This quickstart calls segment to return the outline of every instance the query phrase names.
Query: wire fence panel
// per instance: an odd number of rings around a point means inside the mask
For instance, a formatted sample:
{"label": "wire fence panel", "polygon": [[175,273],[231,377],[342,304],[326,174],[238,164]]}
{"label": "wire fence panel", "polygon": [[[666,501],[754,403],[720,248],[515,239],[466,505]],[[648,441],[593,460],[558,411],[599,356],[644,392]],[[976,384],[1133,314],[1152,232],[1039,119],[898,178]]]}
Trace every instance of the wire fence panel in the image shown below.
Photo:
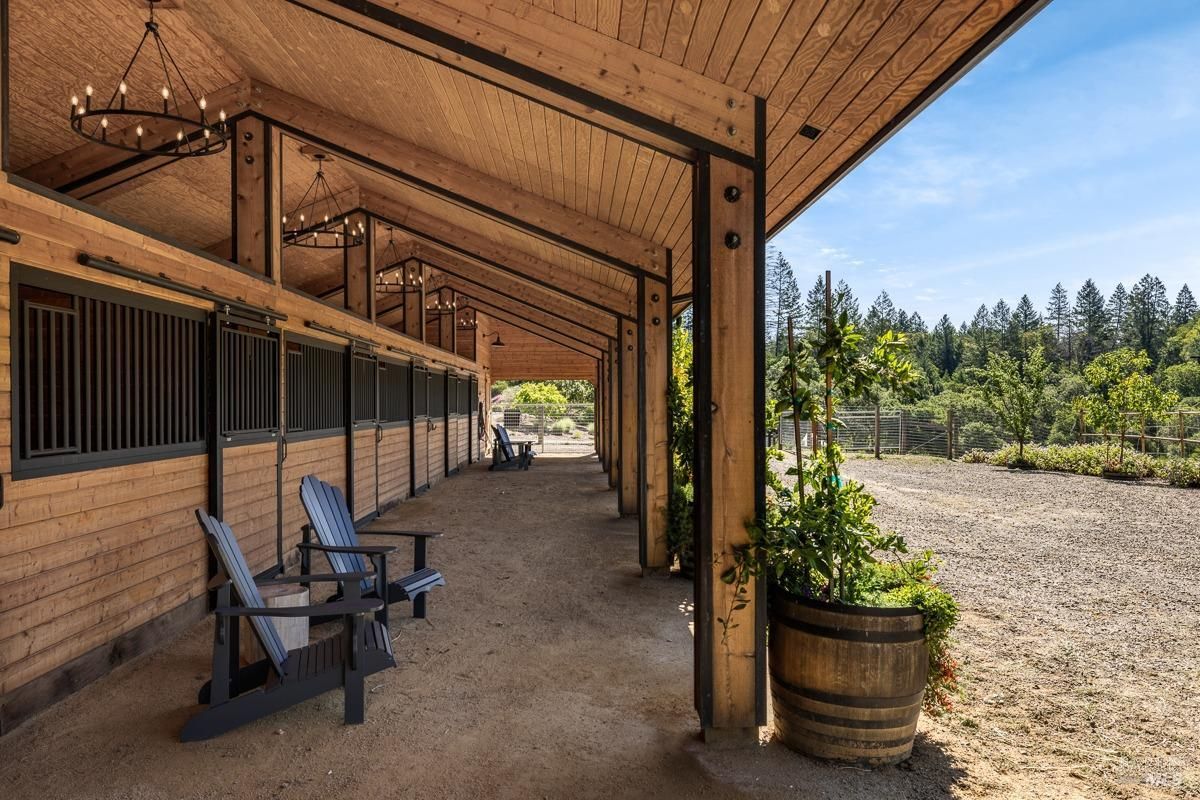
{"label": "wire fence panel", "polygon": [[[971,450],[996,451],[1011,443],[1011,438],[993,413],[979,408],[942,414],[904,409],[852,409],[840,413],[833,433],[834,439],[845,452],[885,455],[918,454],[958,459]],[[1126,441],[1141,451],[1153,455],[1190,455],[1200,453],[1200,411],[1179,410],[1144,420],[1138,415],[1130,415]],[[778,429],[772,432],[769,443],[789,452],[795,452],[797,442],[796,429],[789,411],[781,416]],[[822,447],[826,440],[823,423],[801,421],[798,441],[806,452]],[[1104,441],[1105,434],[1087,430],[1080,419],[1071,434],[1080,444]],[[1044,444],[1051,433],[1048,425],[1039,421],[1033,427],[1031,443]]]}
{"label": "wire fence panel", "polygon": [[590,404],[497,404],[492,407],[490,420],[492,425],[503,425],[513,440],[531,440],[535,442],[535,450],[546,452],[589,454],[595,450],[594,433],[594,406]]}

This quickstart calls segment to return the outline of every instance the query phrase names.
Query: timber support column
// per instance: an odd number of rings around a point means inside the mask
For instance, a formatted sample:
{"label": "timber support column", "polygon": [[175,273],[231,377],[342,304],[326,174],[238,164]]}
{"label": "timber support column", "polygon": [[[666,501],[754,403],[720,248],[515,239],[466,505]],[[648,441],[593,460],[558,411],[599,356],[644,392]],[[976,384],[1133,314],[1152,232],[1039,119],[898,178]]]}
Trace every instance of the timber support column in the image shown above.
{"label": "timber support column", "polygon": [[639,488],[638,470],[640,461],[638,449],[639,421],[639,402],[638,369],[639,364],[638,323],[630,319],[621,319],[619,343],[619,413],[618,496],[619,509],[622,516],[638,516]]}
{"label": "timber support column", "polygon": [[368,320],[374,321],[375,313],[374,239],[373,234],[374,224],[361,213],[349,216],[350,225],[346,228],[345,234],[348,238],[353,236],[361,223],[364,227],[363,245],[343,248],[344,276],[344,307],[349,311]]}
{"label": "timber support column", "polygon": [[607,367],[604,356],[596,361],[596,378],[594,386],[593,429],[594,447],[602,470],[607,471],[605,444],[605,427],[604,422],[606,373]]}
{"label": "timber support column", "polygon": [[260,117],[248,116],[236,122],[232,136],[231,161],[234,201],[230,260],[247,269],[279,282],[280,276],[282,234],[281,187],[281,133]]}
{"label": "timber support column", "polygon": [[608,458],[607,463],[610,489],[617,489],[619,485],[619,406],[620,402],[619,381],[619,338],[609,339],[607,383],[606,387],[609,400],[606,409],[606,431]]}
{"label": "timber support column", "polygon": [[425,341],[425,314],[426,292],[425,287],[426,267],[423,262],[417,261],[420,278],[419,291],[404,293],[404,318],[403,333],[420,341]]}
{"label": "timber support column", "polygon": [[457,292],[451,289],[449,293],[452,308],[449,313],[443,312],[438,317],[438,347],[456,354],[456,323],[457,315],[456,311],[457,297]]}
{"label": "timber support column", "polygon": [[668,404],[668,387],[671,364],[670,282],[643,277],[639,279],[639,409],[638,452],[640,457],[639,470],[639,556],[643,574],[667,574],[670,568],[667,535],[670,472]]}
{"label": "timber support column", "polygon": [[757,744],[757,728],[766,723],[766,606],[762,582],[752,581],[741,593],[720,578],[734,563],[734,552],[749,542],[746,524],[765,512],[765,354],[764,350],[765,256],[765,103],[759,98],[756,109],[756,155],[753,168],[702,154],[694,173],[693,210],[695,310],[696,538],[696,705],[706,741]]}

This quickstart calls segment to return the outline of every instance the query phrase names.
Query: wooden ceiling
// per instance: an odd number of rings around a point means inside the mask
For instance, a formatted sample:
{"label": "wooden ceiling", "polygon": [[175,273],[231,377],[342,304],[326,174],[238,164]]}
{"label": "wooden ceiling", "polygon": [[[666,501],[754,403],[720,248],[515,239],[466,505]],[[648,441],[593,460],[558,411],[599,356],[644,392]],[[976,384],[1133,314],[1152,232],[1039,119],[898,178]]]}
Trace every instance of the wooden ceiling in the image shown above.
{"label": "wooden ceiling", "polygon": [[[552,53],[570,53],[582,70],[595,60],[610,65],[585,79],[589,89],[633,69],[638,83],[629,83],[630,103],[655,90],[680,106],[670,122],[713,136],[727,132],[730,146],[745,153],[746,131],[724,120],[697,121],[692,108],[729,102],[729,120],[744,119],[744,97],[766,99],[767,227],[774,231],[815,199],[963,68],[1041,6],[1034,0],[516,0],[398,0],[358,4],[327,0],[182,0],[158,16],[176,58],[192,80],[209,91],[246,79],[277,89],[504,184],[672,250],[676,294],[691,291],[691,173],[687,149],[664,141],[660,131],[640,132],[565,95],[553,97],[481,62],[469,66],[361,12],[369,6],[400,12],[499,54],[544,68]],[[143,5],[135,0],[11,0],[12,165],[19,171],[80,145],[65,123],[69,97],[91,79],[99,88],[114,82],[142,32]],[[500,250],[547,265],[556,273],[625,294],[633,292],[634,278],[612,264],[348,160],[340,165],[342,184],[458,230],[484,237]],[[199,246],[213,246],[221,213],[201,208],[229,198],[214,176],[172,164],[92,199],[117,213]],[[293,284],[319,290],[335,271],[329,262],[288,253]],[[307,177],[291,150],[285,155],[286,197],[303,190]],[[135,73],[132,85],[152,80]]]}

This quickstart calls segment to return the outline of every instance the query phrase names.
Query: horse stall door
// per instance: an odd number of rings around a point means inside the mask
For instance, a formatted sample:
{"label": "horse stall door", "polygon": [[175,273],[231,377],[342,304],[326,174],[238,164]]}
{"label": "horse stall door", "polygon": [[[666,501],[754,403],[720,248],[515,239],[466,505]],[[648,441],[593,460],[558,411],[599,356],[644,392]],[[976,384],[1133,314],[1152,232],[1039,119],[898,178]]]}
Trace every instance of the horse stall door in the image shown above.
{"label": "horse stall door", "polygon": [[219,317],[220,331],[219,443],[222,450],[221,468],[222,518],[235,530],[249,566],[257,574],[282,568],[280,481],[281,477],[280,416],[280,339],[278,333],[256,322],[239,320],[235,317]]}
{"label": "horse stall door", "polygon": [[447,377],[444,371],[429,371],[427,380],[428,390],[428,483],[431,488],[447,475],[447,460],[446,435],[447,431],[446,390]]}
{"label": "horse stall door", "polygon": [[429,487],[429,457],[430,423],[428,407],[429,389],[429,371],[423,367],[414,367],[412,374],[413,397],[412,450],[413,492],[417,493]]}
{"label": "horse stall door", "polygon": [[378,507],[378,447],[381,433],[378,416],[378,362],[373,354],[356,352],[352,354],[353,407],[352,428],[354,499],[353,517],[358,524],[376,516]]}
{"label": "horse stall door", "polygon": [[379,405],[379,432],[377,477],[379,513],[382,513],[409,496],[412,476],[411,440],[412,426],[411,364],[380,358],[378,367]]}

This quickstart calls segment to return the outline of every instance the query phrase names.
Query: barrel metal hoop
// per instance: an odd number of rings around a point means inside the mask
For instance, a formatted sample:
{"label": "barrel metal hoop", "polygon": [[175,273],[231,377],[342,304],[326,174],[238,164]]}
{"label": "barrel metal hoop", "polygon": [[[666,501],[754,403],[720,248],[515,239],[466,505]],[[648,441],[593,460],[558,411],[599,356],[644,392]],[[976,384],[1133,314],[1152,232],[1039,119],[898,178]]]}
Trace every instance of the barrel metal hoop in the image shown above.
{"label": "barrel metal hoop", "polygon": [[869,708],[878,709],[907,707],[920,702],[924,696],[924,689],[911,695],[892,697],[865,697],[830,693],[798,686],[782,679],[772,672],[771,677],[772,682],[801,697],[831,705],[841,705],[859,708]]}
{"label": "barrel metal hoop", "polygon": [[772,616],[771,621],[802,632],[831,639],[867,643],[904,643],[919,642],[924,639],[924,630],[896,631],[880,631],[844,628],[819,625],[791,618],[777,611]]}

